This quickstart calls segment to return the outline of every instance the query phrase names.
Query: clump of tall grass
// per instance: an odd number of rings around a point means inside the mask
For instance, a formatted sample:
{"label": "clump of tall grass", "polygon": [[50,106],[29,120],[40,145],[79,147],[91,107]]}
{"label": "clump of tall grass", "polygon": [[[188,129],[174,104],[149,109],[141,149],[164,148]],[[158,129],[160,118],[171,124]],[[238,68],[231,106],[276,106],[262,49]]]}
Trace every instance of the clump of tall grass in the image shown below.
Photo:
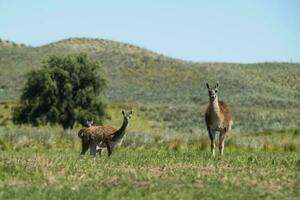
{"label": "clump of tall grass", "polygon": [[268,151],[274,151],[278,150],[285,151],[300,151],[300,135],[298,135],[299,129],[285,129],[287,130],[270,131],[255,133],[241,135],[243,134],[233,134],[227,141],[227,145],[232,148],[244,148],[261,150]]}
{"label": "clump of tall grass", "polygon": [[[26,148],[37,149],[49,149],[53,148],[64,149],[75,149],[80,151],[80,141],[77,136],[78,128],[65,133],[60,126],[47,126],[39,127],[23,126],[19,127],[15,126],[8,127],[0,127],[0,150],[4,151],[8,149],[19,151]],[[169,130],[161,131],[155,131],[145,130],[145,132],[134,130],[129,130],[124,139],[122,147],[127,148],[162,148],[170,150],[179,151],[189,149],[209,151],[210,141],[206,134],[186,134],[170,133]],[[300,138],[299,129],[288,129],[290,130],[271,131],[249,134],[237,134],[233,133],[228,135],[225,146],[227,150],[244,149],[270,151],[300,151]],[[216,137],[216,145],[218,145],[218,137]]]}
{"label": "clump of tall grass", "polygon": [[17,151],[21,150],[25,148],[39,149],[44,148],[42,149],[57,148],[74,148],[77,140],[77,135],[64,132],[60,127],[39,127],[23,126],[21,127],[0,127],[0,146],[2,150],[9,149],[17,150]]}

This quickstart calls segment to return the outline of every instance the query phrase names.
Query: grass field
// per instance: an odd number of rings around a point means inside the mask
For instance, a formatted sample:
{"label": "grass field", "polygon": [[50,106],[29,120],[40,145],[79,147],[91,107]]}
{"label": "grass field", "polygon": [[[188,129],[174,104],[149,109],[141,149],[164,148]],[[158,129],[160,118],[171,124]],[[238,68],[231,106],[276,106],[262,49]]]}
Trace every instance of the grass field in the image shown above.
{"label": "grass field", "polygon": [[[10,114],[13,104],[1,104],[0,133],[0,199],[142,199],[275,199],[297,199],[300,194],[300,129],[293,129],[255,133],[231,133],[226,141],[225,154],[222,160],[210,158],[208,136],[203,132],[181,132],[152,120],[152,116],[144,115],[144,110],[136,109],[122,147],[115,150],[109,159],[105,151],[93,160],[89,159],[88,153],[84,157],[79,156],[81,146],[77,133],[79,126],[69,132],[64,132],[61,127],[55,126],[34,127],[28,126],[14,126],[11,122]],[[124,105],[111,105],[108,109],[108,117],[104,123],[117,127],[121,124],[120,109],[129,109]]]}
{"label": "grass field", "polygon": [[205,135],[199,135],[185,139],[179,135],[166,138],[149,133],[147,137],[141,133],[134,132],[134,125],[128,132],[124,142],[124,146],[115,150],[109,159],[105,151],[94,159],[90,160],[88,154],[82,157],[79,155],[80,149],[80,142],[77,136],[77,129],[65,134],[60,127],[36,127],[24,126],[20,128],[12,126],[0,127],[0,199],[118,199],[221,199],[298,199],[300,192],[300,130],[295,129],[282,131],[240,135],[234,133],[228,138],[225,148],[225,154],[222,160],[210,159],[209,146],[209,138]]}
{"label": "grass field", "polygon": [[[251,133],[231,133],[226,142],[223,160],[210,159],[208,135],[200,130],[185,132],[175,127],[171,127],[164,122],[160,123],[150,114],[143,108],[137,106],[122,147],[115,150],[109,159],[106,151],[91,161],[88,154],[82,157],[79,155],[81,146],[77,133],[79,126],[69,132],[64,132],[60,126],[49,126],[33,127],[28,125],[16,126],[12,124],[10,112],[15,104],[1,103],[0,108],[1,114],[0,123],[0,199],[161,199],[298,199],[300,192],[300,129],[292,129]],[[108,106],[108,117],[104,123],[118,127],[121,123],[120,109],[129,109],[126,105],[116,105]]]}
{"label": "grass field", "polygon": [[299,152],[264,151],[229,149],[225,152],[225,156],[222,161],[210,159],[208,151],[189,149],[177,151],[168,149],[162,148],[122,148],[115,151],[112,157],[108,158],[104,155],[91,161],[87,156],[82,158],[78,155],[79,149],[61,149],[35,150],[29,149],[18,151],[6,151],[0,155],[0,199],[109,199],[137,199],[141,198],[150,199],[233,199],[298,199],[300,192],[300,163]]}

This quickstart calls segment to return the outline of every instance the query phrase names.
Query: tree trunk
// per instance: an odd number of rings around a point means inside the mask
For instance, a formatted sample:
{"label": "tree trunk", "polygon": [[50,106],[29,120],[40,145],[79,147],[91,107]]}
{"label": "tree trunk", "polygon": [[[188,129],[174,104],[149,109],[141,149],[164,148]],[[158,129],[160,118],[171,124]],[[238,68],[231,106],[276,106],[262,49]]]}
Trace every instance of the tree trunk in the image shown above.
{"label": "tree trunk", "polygon": [[64,114],[61,117],[61,125],[63,126],[64,130],[70,129],[74,129],[73,128],[75,122],[73,113],[68,105],[64,110]]}

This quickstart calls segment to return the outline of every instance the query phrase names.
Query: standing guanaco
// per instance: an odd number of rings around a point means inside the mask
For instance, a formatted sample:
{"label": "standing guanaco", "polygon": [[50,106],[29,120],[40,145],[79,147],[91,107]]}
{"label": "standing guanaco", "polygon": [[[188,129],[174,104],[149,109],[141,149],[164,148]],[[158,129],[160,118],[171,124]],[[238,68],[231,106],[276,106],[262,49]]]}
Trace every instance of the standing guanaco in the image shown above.
{"label": "standing guanaco", "polygon": [[89,147],[90,149],[90,157],[93,158],[97,152],[97,147],[100,148],[100,152],[99,152],[101,155],[101,150],[103,148],[107,148],[109,157],[112,154],[113,148],[121,145],[127,128],[129,123],[129,119],[130,119],[132,115],[132,111],[126,113],[122,111],[123,118],[123,122],[121,126],[118,130],[110,126],[92,126],[83,128],[78,132],[78,136],[81,138],[82,144],[82,148],[81,155],[84,155],[88,149]]}
{"label": "standing guanaco", "polygon": [[219,101],[217,93],[218,93],[218,82],[214,88],[210,88],[208,83],[206,83],[206,85],[208,90],[209,100],[209,104],[206,111],[205,116],[205,120],[207,128],[211,142],[211,156],[214,157],[215,155],[215,145],[214,141],[216,132],[220,132],[219,139],[219,153],[220,151],[219,158],[221,158],[222,157],[224,148],[224,143],[226,135],[231,129],[232,123],[233,123],[232,119],[232,115],[230,111],[228,106],[223,101]]}

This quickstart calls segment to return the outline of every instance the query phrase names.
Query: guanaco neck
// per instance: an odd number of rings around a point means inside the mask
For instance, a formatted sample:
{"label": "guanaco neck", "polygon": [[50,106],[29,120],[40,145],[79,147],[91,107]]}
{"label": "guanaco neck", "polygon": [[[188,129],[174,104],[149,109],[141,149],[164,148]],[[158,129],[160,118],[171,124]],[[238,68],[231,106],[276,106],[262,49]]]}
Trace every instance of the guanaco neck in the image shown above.
{"label": "guanaco neck", "polygon": [[217,115],[218,116],[220,112],[219,101],[218,100],[218,96],[216,96],[214,100],[210,100],[210,104],[211,110],[212,113]]}
{"label": "guanaco neck", "polygon": [[129,123],[127,119],[124,118],[123,122],[120,128],[120,129],[117,130],[114,135],[112,139],[114,141],[115,141],[122,138],[125,134],[125,131]]}

